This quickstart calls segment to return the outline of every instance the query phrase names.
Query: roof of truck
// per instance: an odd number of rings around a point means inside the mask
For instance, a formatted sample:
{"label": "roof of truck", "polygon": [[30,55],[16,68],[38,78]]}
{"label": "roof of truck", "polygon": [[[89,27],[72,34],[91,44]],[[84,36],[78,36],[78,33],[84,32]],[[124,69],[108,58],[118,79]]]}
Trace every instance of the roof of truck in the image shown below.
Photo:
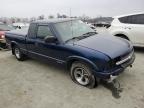
{"label": "roof of truck", "polygon": [[57,23],[69,21],[74,20],[78,20],[75,18],[56,18],[58,19],[53,19],[43,20],[39,20],[32,22],[35,23]]}

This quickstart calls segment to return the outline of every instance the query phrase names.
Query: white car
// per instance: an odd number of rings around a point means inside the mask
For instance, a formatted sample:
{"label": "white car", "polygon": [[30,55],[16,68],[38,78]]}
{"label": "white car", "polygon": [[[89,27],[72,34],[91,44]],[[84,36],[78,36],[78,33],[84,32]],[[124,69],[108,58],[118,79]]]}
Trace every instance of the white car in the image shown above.
{"label": "white car", "polygon": [[138,14],[133,14],[120,16],[114,17],[114,18],[109,29],[109,32],[113,35],[115,36],[124,38],[131,41],[132,42],[134,46],[144,47],[144,13],[136,13]]}
{"label": "white car", "polygon": [[15,29],[20,29],[24,28],[29,27],[29,23],[13,23],[13,25],[12,23],[13,27],[17,28]]}

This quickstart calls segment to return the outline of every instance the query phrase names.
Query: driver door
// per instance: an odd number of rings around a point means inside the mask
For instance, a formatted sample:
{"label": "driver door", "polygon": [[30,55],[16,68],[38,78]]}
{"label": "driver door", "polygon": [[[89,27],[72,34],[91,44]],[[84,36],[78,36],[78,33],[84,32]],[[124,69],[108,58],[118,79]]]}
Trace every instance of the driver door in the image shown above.
{"label": "driver door", "polygon": [[47,25],[38,25],[36,37],[36,41],[35,48],[36,48],[35,50],[37,54],[38,55],[43,58],[45,59],[49,59],[57,61],[58,60],[57,56],[58,58],[57,48],[59,47],[57,43],[49,43],[45,42],[45,38],[49,36],[52,37],[50,36],[54,36],[49,26]]}

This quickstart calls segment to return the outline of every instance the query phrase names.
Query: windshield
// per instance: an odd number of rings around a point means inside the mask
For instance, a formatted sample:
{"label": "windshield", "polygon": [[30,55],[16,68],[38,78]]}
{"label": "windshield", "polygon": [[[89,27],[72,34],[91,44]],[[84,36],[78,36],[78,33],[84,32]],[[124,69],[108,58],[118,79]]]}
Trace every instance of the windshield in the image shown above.
{"label": "windshield", "polygon": [[91,32],[96,32],[87,25],[83,22],[79,20],[73,20],[75,21],[70,21],[58,23],[55,24],[55,26],[57,30],[61,36],[61,37],[64,42],[73,38],[74,37],[79,37],[86,33]]}

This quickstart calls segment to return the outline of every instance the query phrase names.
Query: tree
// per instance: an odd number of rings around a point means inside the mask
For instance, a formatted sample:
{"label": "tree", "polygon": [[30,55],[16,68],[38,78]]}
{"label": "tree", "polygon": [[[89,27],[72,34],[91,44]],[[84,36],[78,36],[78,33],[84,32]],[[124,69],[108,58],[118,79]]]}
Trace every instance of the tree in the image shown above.
{"label": "tree", "polygon": [[55,17],[53,15],[49,15],[48,17],[49,19],[53,19]]}
{"label": "tree", "polygon": [[11,18],[11,22],[14,23],[16,22],[16,19],[15,18]]}
{"label": "tree", "polygon": [[58,12],[57,14],[57,18],[61,18],[61,16]]}
{"label": "tree", "polygon": [[28,18],[24,18],[23,17],[22,22],[27,23],[29,22],[29,19]]}
{"label": "tree", "polygon": [[62,18],[67,18],[68,16],[64,14],[63,13]]}
{"label": "tree", "polygon": [[46,17],[44,15],[40,15],[39,17],[38,15],[38,20],[42,20]]}
{"label": "tree", "polygon": [[59,14],[58,12],[57,17],[58,18],[68,18],[68,16],[64,14]]}
{"label": "tree", "polygon": [[84,13],[81,17],[80,15],[81,20],[85,22],[89,19],[90,19],[90,17],[85,15]]}
{"label": "tree", "polygon": [[36,21],[36,17],[31,17],[30,20],[30,22]]}
{"label": "tree", "polygon": [[17,22],[21,22],[21,19],[19,18],[17,18]]}

